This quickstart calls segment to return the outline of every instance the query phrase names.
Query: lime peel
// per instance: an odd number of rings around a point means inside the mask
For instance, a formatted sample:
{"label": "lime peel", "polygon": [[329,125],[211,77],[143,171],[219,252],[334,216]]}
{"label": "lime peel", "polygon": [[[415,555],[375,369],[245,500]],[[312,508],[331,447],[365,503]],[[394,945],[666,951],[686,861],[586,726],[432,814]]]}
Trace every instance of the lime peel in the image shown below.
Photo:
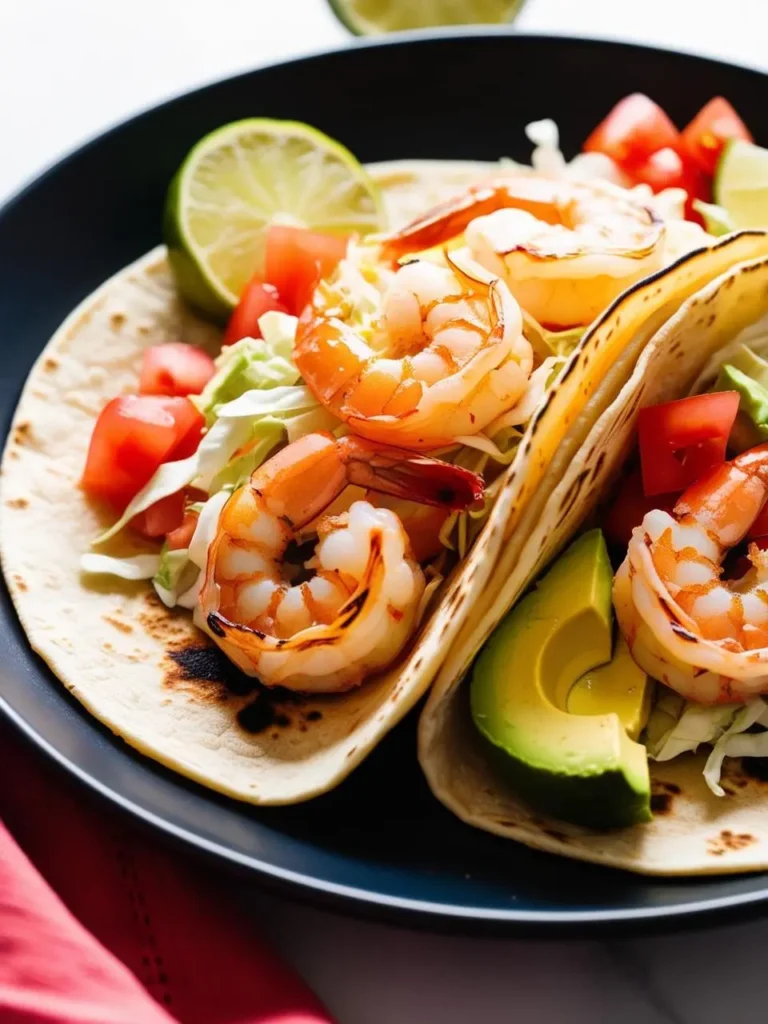
{"label": "lime peel", "polygon": [[502,24],[511,22],[522,7],[525,0],[329,0],[330,6],[340,21],[355,35],[372,35],[396,31],[452,25],[481,24]]}
{"label": "lime peel", "polygon": [[713,183],[714,200],[726,210],[735,228],[747,228],[768,227],[768,150],[742,140],[733,140],[725,146],[718,163]]}
{"label": "lime peel", "polygon": [[164,235],[177,285],[183,297],[199,310],[221,321],[227,318],[251,276],[263,268],[267,231],[272,223],[300,226],[333,234],[365,234],[385,228],[384,210],[378,190],[356,158],[340,143],[311,126],[298,122],[256,118],[227,124],[201,139],[186,157],[169,187],[164,216]]}

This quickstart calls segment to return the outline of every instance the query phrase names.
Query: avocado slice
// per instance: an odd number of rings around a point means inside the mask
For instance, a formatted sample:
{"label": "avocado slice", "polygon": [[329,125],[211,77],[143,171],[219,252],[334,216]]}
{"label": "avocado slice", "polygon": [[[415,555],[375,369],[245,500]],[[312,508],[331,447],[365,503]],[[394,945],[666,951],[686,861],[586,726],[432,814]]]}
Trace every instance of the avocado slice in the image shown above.
{"label": "avocado slice", "polygon": [[[768,364],[745,347],[735,361],[721,367],[713,391],[737,391],[740,397],[739,410],[729,440],[729,447],[736,452],[744,451],[768,439]],[[761,381],[763,371],[760,364],[765,368],[765,386]]]}
{"label": "avocado slice", "polygon": [[601,531],[595,529],[578,538],[554,564],[538,584],[502,621],[475,662],[470,687],[472,719],[516,791],[536,808],[568,821],[597,828],[621,827],[650,820],[650,781],[645,747],[635,741],[647,719],[652,683],[621,644],[612,659],[612,570]]}

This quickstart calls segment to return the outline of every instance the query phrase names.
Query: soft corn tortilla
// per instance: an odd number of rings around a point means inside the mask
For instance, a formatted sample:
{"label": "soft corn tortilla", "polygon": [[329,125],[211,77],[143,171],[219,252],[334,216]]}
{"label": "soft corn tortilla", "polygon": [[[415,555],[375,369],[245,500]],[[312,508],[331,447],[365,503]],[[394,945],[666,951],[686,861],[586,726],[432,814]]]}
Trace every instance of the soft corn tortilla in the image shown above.
{"label": "soft corn tortilla", "polygon": [[[410,650],[388,672],[351,693],[333,697],[289,700],[266,694],[236,673],[182,611],[168,611],[156,598],[149,584],[81,576],[78,559],[106,525],[79,492],[78,482],[95,418],[110,397],[134,390],[144,348],[180,338],[212,347],[217,343],[216,331],[193,317],[177,299],[162,248],[117,275],[83,303],[57,332],[35,365],[20,400],[3,460],[0,511],[0,552],[9,589],[30,642],[75,697],[106,725],[143,753],[223,793],[257,804],[291,804],[317,795],[338,784],[425,693],[472,607],[478,607],[504,546],[509,525],[538,495],[552,491],[564,467],[549,473],[548,465],[572,432],[580,438],[612,397],[602,381],[607,365],[619,362],[614,391],[629,377],[636,354],[682,299],[730,265],[768,251],[768,237],[753,232],[694,255],[662,274],[607,316],[583,343],[512,466],[496,506],[474,548],[442,592],[437,606]],[[375,167],[394,226],[482,176],[492,165],[399,162]],[[127,534],[106,551],[126,555],[139,549]],[[620,357],[631,342],[634,354],[622,363]]]}
{"label": "soft corn tortilla", "polygon": [[714,874],[768,869],[768,789],[765,782],[749,774],[750,761],[727,760],[722,780],[728,796],[719,799],[710,792],[701,774],[705,758],[688,755],[663,763],[651,761],[653,822],[613,832],[597,832],[551,819],[523,803],[489,761],[484,743],[471,722],[467,685],[460,685],[479,649],[528,584],[560,552],[607,491],[633,447],[638,408],[688,395],[706,366],[716,367],[739,334],[768,314],[768,259],[751,260],[722,275],[686,301],[643,352],[631,377],[598,420],[577,456],[564,465],[560,454],[550,470],[558,480],[537,525],[528,532],[513,574],[493,577],[498,584],[491,600],[474,606],[438,676],[420,722],[420,760],[432,790],[443,803],[467,823],[539,849],[646,874],[671,875]]}

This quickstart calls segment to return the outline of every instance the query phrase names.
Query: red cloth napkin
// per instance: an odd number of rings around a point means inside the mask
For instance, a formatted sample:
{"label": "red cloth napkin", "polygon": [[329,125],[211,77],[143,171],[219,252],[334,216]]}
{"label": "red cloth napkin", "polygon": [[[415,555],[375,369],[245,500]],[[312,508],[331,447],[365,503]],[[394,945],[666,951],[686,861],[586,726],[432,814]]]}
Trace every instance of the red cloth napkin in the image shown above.
{"label": "red cloth napkin", "polygon": [[0,790],[0,1020],[5,1024],[257,1024],[332,1024],[332,1018],[302,981],[257,936],[247,915],[235,905],[236,888],[246,882],[218,885],[213,872],[188,862],[181,850],[171,850],[137,829],[48,763],[6,726],[0,730],[3,786]]}

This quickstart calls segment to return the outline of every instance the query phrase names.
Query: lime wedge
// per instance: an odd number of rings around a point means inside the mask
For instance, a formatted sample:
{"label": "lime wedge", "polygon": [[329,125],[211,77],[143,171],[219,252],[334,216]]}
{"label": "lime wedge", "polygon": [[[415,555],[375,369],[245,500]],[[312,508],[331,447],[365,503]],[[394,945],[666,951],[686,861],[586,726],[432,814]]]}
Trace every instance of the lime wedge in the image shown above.
{"label": "lime wedge", "polygon": [[713,186],[715,202],[726,209],[736,228],[768,227],[768,150],[741,140],[733,140],[725,147],[717,166]]}
{"label": "lime wedge", "polygon": [[314,128],[297,122],[250,118],[229,124],[204,137],[189,153],[171,183],[165,205],[164,232],[169,258],[181,295],[194,306],[217,319],[224,319],[236,304],[248,279],[263,265],[266,236],[270,223],[293,225],[336,234],[364,234],[385,227],[383,208],[377,189],[362,166],[344,146]]}
{"label": "lime wedge", "polygon": [[498,24],[512,22],[526,0],[329,0],[330,6],[343,24],[356,35],[372,35],[403,30],[441,26],[472,24]]}
{"label": "lime wedge", "polygon": [[716,204],[711,204],[695,198],[692,204],[694,210],[701,215],[704,222],[704,228],[710,235],[720,236],[736,230],[736,226],[727,209]]}

